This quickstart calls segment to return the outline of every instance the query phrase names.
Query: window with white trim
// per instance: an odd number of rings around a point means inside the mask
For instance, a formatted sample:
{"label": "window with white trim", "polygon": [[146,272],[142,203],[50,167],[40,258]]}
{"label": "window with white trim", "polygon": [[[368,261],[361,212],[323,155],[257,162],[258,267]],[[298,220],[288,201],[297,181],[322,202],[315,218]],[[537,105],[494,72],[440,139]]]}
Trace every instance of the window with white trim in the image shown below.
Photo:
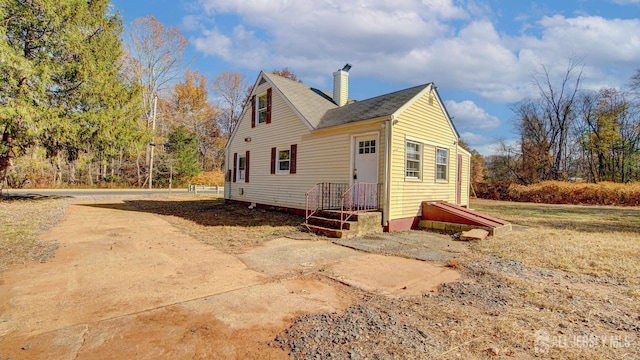
{"label": "window with white trim", "polygon": [[266,123],[267,121],[267,106],[268,102],[267,95],[266,93],[257,97],[257,106],[256,113],[257,119],[256,123],[259,124]]}
{"label": "window with white trim", "polygon": [[290,172],[290,168],[291,154],[290,149],[282,150],[278,149],[277,160],[276,168],[278,173],[288,173]]}
{"label": "window with white trim", "polygon": [[419,143],[411,141],[407,141],[406,144],[405,161],[406,165],[405,170],[405,177],[408,179],[421,179],[422,159],[422,145]]}
{"label": "window with white trim", "polygon": [[240,156],[239,158],[238,156],[237,171],[238,181],[243,181],[245,180],[246,166],[246,157],[244,156]]}
{"label": "window with white trim", "polygon": [[436,180],[441,180],[445,181],[448,180],[448,149],[438,148],[436,150]]}

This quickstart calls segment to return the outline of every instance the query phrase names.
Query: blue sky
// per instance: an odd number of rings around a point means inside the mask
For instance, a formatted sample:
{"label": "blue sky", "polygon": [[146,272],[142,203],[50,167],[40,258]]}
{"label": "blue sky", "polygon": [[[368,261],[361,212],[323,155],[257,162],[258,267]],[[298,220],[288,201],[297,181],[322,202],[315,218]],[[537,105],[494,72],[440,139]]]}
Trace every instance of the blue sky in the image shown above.
{"label": "blue sky", "polygon": [[198,69],[212,79],[224,70],[242,73],[248,83],[253,83],[260,70],[270,71],[287,67],[308,85],[330,90],[332,86],[332,73],[348,62],[352,64],[349,87],[350,97],[359,100],[434,81],[462,138],[486,156],[490,154],[500,140],[511,142],[514,136],[512,104],[536,93],[531,79],[543,64],[550,72],[552,79],[564,75],[570,58],[578,59],[583,66],[582,89],[624,88],[640,64],[640,0],[553,0],[531,1],[509,0],[220,0],[112,0],[115,9],[121,13],[126,25],[139,17],[153,15],[166,26],[177,26],[189,41],[186,55],[192,69]]}

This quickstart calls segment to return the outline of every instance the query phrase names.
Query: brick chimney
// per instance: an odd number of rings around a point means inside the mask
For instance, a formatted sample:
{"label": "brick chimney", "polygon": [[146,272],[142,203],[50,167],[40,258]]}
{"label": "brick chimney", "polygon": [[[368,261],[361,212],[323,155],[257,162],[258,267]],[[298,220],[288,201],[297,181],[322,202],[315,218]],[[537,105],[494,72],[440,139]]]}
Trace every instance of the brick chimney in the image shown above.
{"label": "brick chimney", "polygon": [[353,65],[347,63],[343,68],[333,73],[334,80],[333,87],[333,99],[335,103],[339,106],[343,106],[347,103],[348,97],[348,79],[349,71]]}

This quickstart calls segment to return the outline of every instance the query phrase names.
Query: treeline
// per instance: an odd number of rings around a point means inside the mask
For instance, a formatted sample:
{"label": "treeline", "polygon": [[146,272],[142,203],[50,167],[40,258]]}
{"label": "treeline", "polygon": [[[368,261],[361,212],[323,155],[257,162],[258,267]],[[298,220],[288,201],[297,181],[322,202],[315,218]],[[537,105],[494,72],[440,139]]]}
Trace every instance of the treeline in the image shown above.
{"label": "treeline", "polygon": [[472,149],[472,194],[480,198],[511,201],[564,204],[583,204],[639,206],[640,200],[640,69],[630,78],[628,91],[611,88],[592,90],[581,89],[582,67],[572,59],[562,77],[555,82],[544,66],[535,79],[539,95],[521,101],[512,107],[516,119],[514,126],[519,140],[512,144],[502,143],[495,154],[484,157]]}
{"label": "treeline", "polygon": [[572,58],[563,76],[555,82],[545,66],[535,78],[539,96],[523,100],[512,107],[516,120],[515,125],[518,141],[514,144],[503,143],[495,154],[480,159],[482,171],[473,179],[476,184],[484,182],[495,183],[530,185],[545,181],[582,181],[590,183],[609,182],[637,182],[640,178],[640,98],[637,93],[640,88],[640,68],[631,79],[629,92],[607,87],[594,91],[581,89],[582,67]]}
{"label": "treeline", "polygon": [[[184,182],[202,172],[219,172],[223,164],[225,143],[239,118],[249,86],[238,73],[221,73],[211,81],[198,70],[190,70],[184,64],[183,53],[187,41],[177,28],[167,28],[153,17],[140,18],[133,22],[125,34],[121,16],[112,9],[109,0],[18,0],[1,2],[0,11],[0,187],[53,186],[165,186],[172,182]],[[218,179],[215,175],[204,179]]]}

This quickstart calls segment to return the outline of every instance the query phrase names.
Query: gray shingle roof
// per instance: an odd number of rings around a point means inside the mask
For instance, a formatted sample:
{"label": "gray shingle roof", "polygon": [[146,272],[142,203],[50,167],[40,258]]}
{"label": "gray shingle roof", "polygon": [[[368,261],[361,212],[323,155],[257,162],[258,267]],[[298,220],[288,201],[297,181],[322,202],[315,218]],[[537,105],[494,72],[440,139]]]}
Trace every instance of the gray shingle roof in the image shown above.
{"label": "gray shingle roof", "polygon": [[316,128],[320,120],[325,113],[330,110],[338,107],[331,98],[331,95],[310,87],[302,83],[285,78],[277,75],[264,72],[263,76],[267,77],[277,88],[282,94],[309,123],[314,128]]}
{"label": "gray shingle roof", "polygon": [[344,106],[329,110],[324,115],[316,128],[326,128],[344,124],[392,115],[405,104],[406,104],[429,85],[425,84],[403,90],[348,104]]}
{"label": "gray shingle roof", "polygon": [[331,93],[310,87],[301,83],[277,75],[264,72],[263,76],[267,77],[307,121],[315,129],[325,128],[392,115],[405,104],[426,88],[429,84],[422,85],[361,101],[352,102],[339,108],[331,99]]}

